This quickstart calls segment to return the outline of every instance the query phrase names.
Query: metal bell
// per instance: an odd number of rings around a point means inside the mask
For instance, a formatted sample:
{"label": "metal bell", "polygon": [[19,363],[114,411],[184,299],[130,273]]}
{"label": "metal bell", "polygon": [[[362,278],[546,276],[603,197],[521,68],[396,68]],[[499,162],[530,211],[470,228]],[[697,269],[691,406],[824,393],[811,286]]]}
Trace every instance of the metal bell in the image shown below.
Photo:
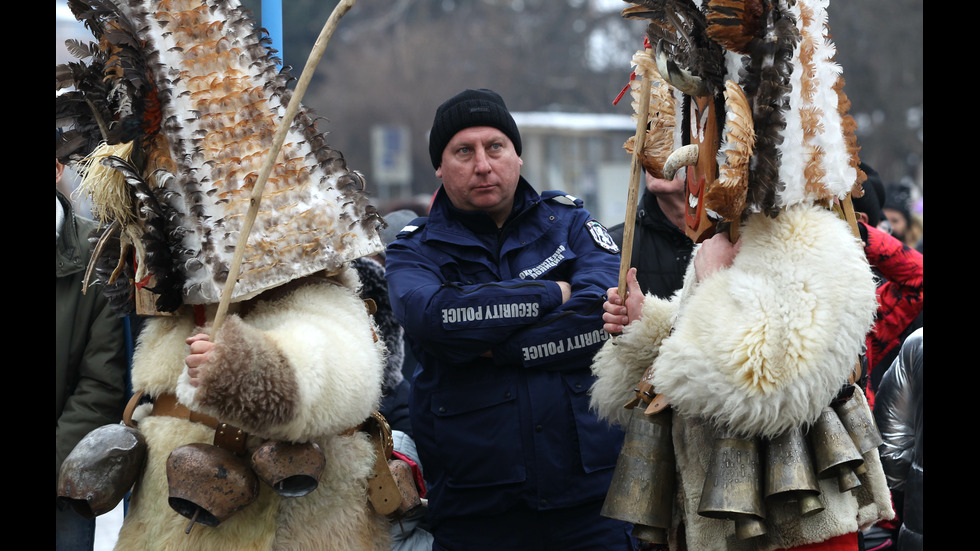
{"label": "metal bell", "polygon": [[135,483],[142,472],[145,463],[147,444],[140,430],[121,424],[110,424],[93,430],[83,437],[62,463],[58,483],[57,495],[83,517],[92,518],[113,510]]}
{"label": "metal bell", "polygon": [[765,510],[762,497],[762,475],[758,444],[755,439],[738,438],[729,436],[715,438],[708,471],[705,478],[698,510],[699,514],[708,518],[734,520],[736,536],[740,541],[765,534]]}
{"label": "metal bell", "polygon": [[412,515],[417,508],[423,507],[423,503],[418,491],[411,466],[403,459],[388,459],[388,466],[401,496],[401,502],[393,515],[399,519],[406,516]]}
{"label": "metal bell", "polygon": [[649,415],[644,414],[645,404],[641,402],[640,406],[633,408],[611,483],[600,514],[603,516],[634,524],[632,536],[649,543],[667,543],[667,529],[670,525],[676,483],[675,462],[671,433],[671,410],[667,409],[657,414]]}
{"label": "metal bell", "polygon": [[[860,454],[864,455],[870,451],[875,450],[882,444],[883,440],[878,430],[871,410],[866,403],[856,398],[852,395],[848,400],[832,406],[846,430],[851,437]],[[859,474],[866,472],[866,466],[863,464],[855,468],[855,472]],[[854,392],[862,392],[857,387]]]}
{"label": "metal bell", "polygon": [[276,493],[284,497],[297,497],[305,495],[316,489],[325,466],[325,456],[316,442],[294,443],[278,441],[267,441],[254,451],[251,458],[253,469],[260,479],[273,488]]}
{"label": "metal bell", "polygon": [[864,460],[849,434],[833,408],[826,406],[820,416],[811,428],[809,434],[814,449],[815,467],[818,477],[825,478],[836,476],[838,480],[838,486],[841,492],[853,490],[862,485],[854,470],[863,465]]}
{"label": "metal bell", "polygon": [[172,451],[167,461],[167,476],[169,488],[169,504],[175,511],[191,520],[187,532],[197,523],[214,527],[257,499],[259,492],[259,479],[244,459],[224,448],[202,443],[194,443],[179,447]]}
{"label": "metal bell", "polygon": [[801,515],[805,517],[824,511],[824,506],[818,497],[820,493],[809,444],[801,428],[797,427],[769,440],[766,450],[766,467],[765,497],[773,501],[797,501]]}

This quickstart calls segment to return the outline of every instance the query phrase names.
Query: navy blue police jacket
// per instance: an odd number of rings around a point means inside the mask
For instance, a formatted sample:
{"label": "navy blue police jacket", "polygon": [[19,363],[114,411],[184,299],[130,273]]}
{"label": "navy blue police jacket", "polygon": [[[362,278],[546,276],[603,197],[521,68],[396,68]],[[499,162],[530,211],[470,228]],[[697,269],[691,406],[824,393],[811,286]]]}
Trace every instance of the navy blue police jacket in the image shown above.
{"label": "navy blue police jacket", "polygon": [[[619,249],[579,200],[556,190],[540,195],[521,177],[511,218],[499,229],[486,213],[455,209],[440,187],[427,218],[419,218],[404,228],[386,250],[386,269],[392,307],[419,362],[412,377],[411,421],[428,489],[429,522],[435,525],[452,516],[490,515],[503,512],[522,502],[534,509],[547,510],[573,506],[605,497],[625,434],[590,413],[588,391],[594,380],[589,369],[593,355],[609,336],[602,328],[602,307],[608,288],[618,285]],[[571,298],[562,305],[558,279],[572,284]]]}

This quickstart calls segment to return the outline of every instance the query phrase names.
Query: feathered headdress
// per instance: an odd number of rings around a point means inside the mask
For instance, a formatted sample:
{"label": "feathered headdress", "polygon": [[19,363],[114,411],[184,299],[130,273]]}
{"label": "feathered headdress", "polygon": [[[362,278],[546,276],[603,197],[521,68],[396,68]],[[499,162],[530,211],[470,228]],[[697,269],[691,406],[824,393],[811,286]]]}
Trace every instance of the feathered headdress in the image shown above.
{"label": "feathered headdress", "polygon": [[[59,135],[57,157],[76,167],[82,178],[78,191],[91,197],[96,215],[106,224],[96,249],[94,271],[107,285],[107,294],[119,311],[131,311],[133,289],[145,288],[156,294],[155,309],[170,313],[182,304],[218,303],[254,186],[290,99],[288,71],[279,71],[267,38],[236,0],[68,0],[71,11],[93,33],[96,43],[68,42],[70,52],[86,61],[56,66],[57,89],[74,88],[56,98],[57,124],[66,130]],[[242,300],[294,279],[320,271],[334,271],[351,260],[384,250],[377,228],[383,222],[363,192],[364,178],[348,169],[342,153],[327,145],[311,110],[302,106],[291,126],[267,182],[258,214],[248,239],[232,301]]]}
{"label": "feathered headdress", "polygon": [[[826,10],[828,0],[634,0],[622,11],[623,17],[650,20],[646,33],[651,50],[638,52],[633,59],[636,75],[654,79],[644,165],[656,175],[670,179],[679,166],[688,166],[689,202],[688,233],[695,237],[705,226],[723,220],[738,221],[743,215],[758,212],[774,217],[785,207],[800,203],[829,203],[854,191],[858,197],[865,175],[860,171],[854,121],[848,113],[850,104],[843,92],[841,69],[834,61],[835,47],[829,37]],[[639,102],[639,82],[631,82],[635,110]],[[632,152],[632,139],[624,146]]]}

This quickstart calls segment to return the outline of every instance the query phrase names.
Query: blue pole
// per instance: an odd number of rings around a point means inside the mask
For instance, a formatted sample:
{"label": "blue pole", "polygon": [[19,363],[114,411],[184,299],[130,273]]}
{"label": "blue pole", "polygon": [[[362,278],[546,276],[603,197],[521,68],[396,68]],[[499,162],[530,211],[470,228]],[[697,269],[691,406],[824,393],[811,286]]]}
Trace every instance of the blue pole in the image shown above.
{"label": "blue pole", "polygon": [[284,56],[283,44],[282,40],[283,34],[282,24],[283,20],[282,15],[282,0],[261,0],[261,26],[265,28],[269,33],[272,42],[270,46],[278,52],[277,56],[282,60]]}

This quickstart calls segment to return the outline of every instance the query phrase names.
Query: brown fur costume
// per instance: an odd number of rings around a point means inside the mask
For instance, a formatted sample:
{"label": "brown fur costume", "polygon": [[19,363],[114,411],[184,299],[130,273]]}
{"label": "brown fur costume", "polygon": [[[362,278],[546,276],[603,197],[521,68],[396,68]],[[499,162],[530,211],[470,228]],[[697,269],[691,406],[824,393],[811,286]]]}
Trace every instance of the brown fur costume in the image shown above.
{"label": "brown fur costume", "polygon": [[185,535],[189,521],[169,507],[166,459],[174,448],[194,442],[211,444],[215,431],[202,424],[167,416],[149,415],[149,406],[140,406],[134,416],[150,450],[146,468],[136,488],[116,546],[118,550],[141,549],[275,550],[286,549],[337,550],[380,550],[389,548],[388,520],[371,509],[365,489],[375,460],[374,448],[365,432],[343,433],[365,420],[378,405],[384,362],[383,344],[374,340],[372,323],[356,293],[357,275],[348,269],[345,285],[319,278],[267,300],[261,296],[239,306],[220,330],[213,358],[198,388],[189,385],[184,360],[189,350],[184,340],[198,331],[192,314],[151,319],[143,331],[134,358],[133,389],[152,397],[175,392],[183,405],[246,430],[249,453],[266,440],[316,441],[328,460],[318,487],[305,497],[283,498],[262,483],[258,499],[215,527],[196,525]]}

